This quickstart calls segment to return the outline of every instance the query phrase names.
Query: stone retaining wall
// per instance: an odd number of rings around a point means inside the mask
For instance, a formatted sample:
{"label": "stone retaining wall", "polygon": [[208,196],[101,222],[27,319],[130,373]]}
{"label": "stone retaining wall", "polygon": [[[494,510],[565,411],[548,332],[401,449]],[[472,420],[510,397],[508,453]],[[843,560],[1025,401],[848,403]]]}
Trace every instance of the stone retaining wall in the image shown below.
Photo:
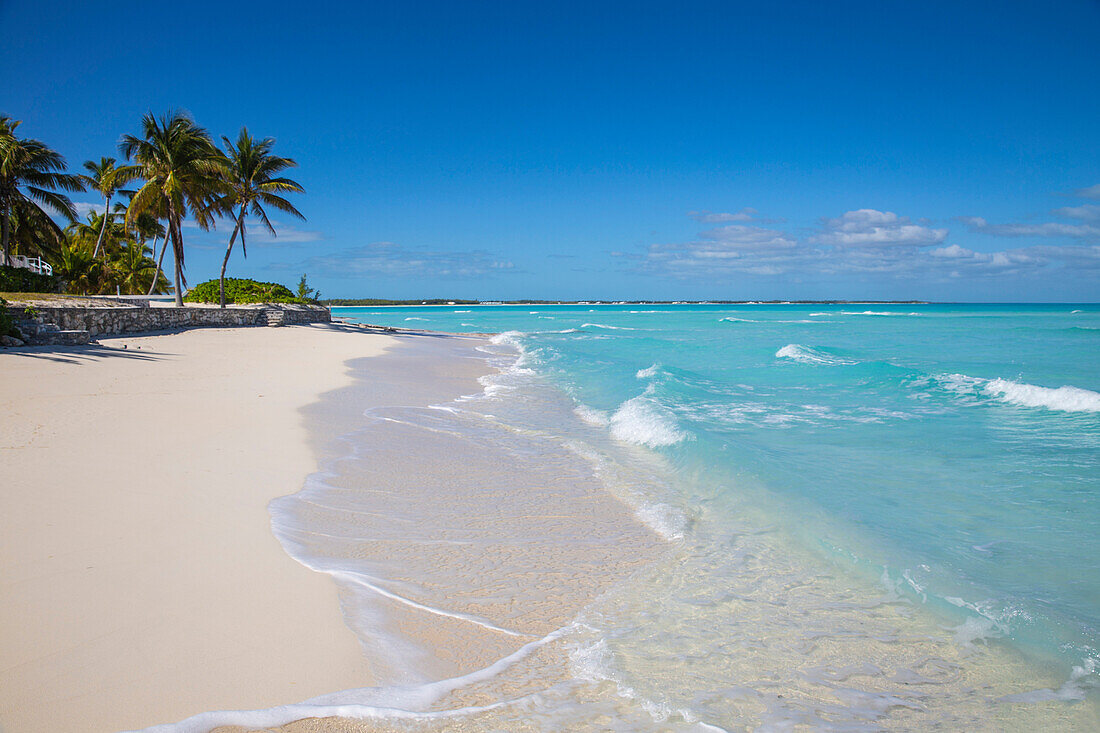
{"label": "stone retaining wall", "polygon": [[[267,326],[266,310],[275,309],[283,312],[283,323],[290,325],[332,321],[328,307],[290,304],[275,304],[252,307],[228,307],[224,309],[213,307],[35,307],[33,322],[39,325],[54,324],[62,331],[87,331],[91,336],[205,327]],[[24,307],[10,307],[6,308],[17,322],[28,322]]]}

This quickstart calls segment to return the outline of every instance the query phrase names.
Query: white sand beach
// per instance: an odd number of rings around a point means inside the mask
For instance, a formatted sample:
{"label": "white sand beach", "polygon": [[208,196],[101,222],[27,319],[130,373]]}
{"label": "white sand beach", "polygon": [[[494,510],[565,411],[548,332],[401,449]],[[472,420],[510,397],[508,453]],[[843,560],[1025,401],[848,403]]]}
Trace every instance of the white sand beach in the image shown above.
{"label": "white sand beach", "polygon": [[0,352],[0,460],[4,510],[0,514],[0,729],[6,732],[122,730],[175,721],[206,710],[268,707],[372,682],[355,635],[344,624],[331,580],[294,562],[272,534],[266,504],[274,497],[297,491],[315,463],[298,410],[323,392],[346,384],[346,360],[380,354],[393,343],[390,337],[323,326],[210,330],[102,340],[102,345],[62,350],[30,349]]}

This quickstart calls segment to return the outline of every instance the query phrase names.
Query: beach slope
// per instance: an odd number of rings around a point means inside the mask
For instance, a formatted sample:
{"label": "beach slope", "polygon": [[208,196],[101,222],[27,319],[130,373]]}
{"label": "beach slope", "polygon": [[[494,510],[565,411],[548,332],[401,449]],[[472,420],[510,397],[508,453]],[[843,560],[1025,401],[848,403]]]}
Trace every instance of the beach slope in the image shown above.
{"label": "beach slope", "polygon": [[104,339],[101,345],[63,351],[23,350],[0,353],[0,458],[4,512],[0,513],[0,729],[8,732],[121,730],[175,721],[206,710],[268,707],[372,682],[355,635],[344,623],[332,582],[288,557],[271,531],[267,504],[272,498],[297,491],[316,464],[298,409],[347,382],[346,360],[383,353],[393,338],[331,325],[272,329],[205,329],[167,335]]}

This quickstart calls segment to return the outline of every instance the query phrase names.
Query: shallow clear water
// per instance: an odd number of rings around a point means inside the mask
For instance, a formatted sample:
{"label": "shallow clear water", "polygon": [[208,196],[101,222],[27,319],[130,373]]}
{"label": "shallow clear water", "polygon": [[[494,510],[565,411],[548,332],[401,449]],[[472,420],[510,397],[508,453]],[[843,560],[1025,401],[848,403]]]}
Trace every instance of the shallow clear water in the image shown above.
{"label": "shallow clear water", "polygon": [[[769,587],[753,602],[741,583],[761,571],[811,586],[820,577],[841,578],[771,632],[780,640],[783,625],[802,628],[847,603],[867,608],[870,588],[928,617],[929,628],[946,630],[961,650],[994,638],[994,647],[1019,656],[1031,680],[1018,680],[1011,703],[1095,699],[1100,645],[1100,306],[1075,305],[631,306],[509,306],[334,309],[334,314],[366,323],[457,332],[510,332],[498,340],[522,350],[524,366],[571,398],[576,421],[551,420],[516,395],[492,408],[493,416],[557,435],[596,462],[643,515],[681,545],[677,561],[594,613],[606,624],[597,641],[635,688],[654,687],[645,697],[704,719],[708,703],[694,700],[709,683],[675,689],[696,670],[686,659],[723,649],[745,666],[719,676],[739,681],[798,645],[781,640],[760,658],[729,650],[753,637],[737,638],[728,612],[731,602],[763,629],[776,614],[754,616],[745,609],[791,592]],[[630,637],[647,623],[655,624],[672,649]],[[715,719],[751,722],[764,714],[726,711]],[[671,678],[648,668],[664,655],[661,670],[684,667]],[[832,676],[842,655],[828,657]],[[836,617],[831,638],[847,621]],[[684,617],[698,608],[698,625]]]}

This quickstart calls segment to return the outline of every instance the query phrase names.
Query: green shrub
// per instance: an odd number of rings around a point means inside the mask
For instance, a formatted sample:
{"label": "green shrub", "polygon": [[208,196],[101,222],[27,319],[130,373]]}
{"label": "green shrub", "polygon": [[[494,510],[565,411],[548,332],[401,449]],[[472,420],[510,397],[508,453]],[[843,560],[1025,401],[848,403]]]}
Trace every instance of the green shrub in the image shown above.
{"label": "green shrub", "polygon": [[58,293],[62,290],[60,277],[41,275],[24,268],[0,265],[0,292]]}
{"label": "green shrub", "polygon": [[[259,282],[251,279],[233,278],[225,278],[225,291],[226,303],[299,303],[304,302],[286,287],[277,283]],[[219,303],[219,281],[215,279],[200,284],[191,289],[183,300],[188,302]]]}

